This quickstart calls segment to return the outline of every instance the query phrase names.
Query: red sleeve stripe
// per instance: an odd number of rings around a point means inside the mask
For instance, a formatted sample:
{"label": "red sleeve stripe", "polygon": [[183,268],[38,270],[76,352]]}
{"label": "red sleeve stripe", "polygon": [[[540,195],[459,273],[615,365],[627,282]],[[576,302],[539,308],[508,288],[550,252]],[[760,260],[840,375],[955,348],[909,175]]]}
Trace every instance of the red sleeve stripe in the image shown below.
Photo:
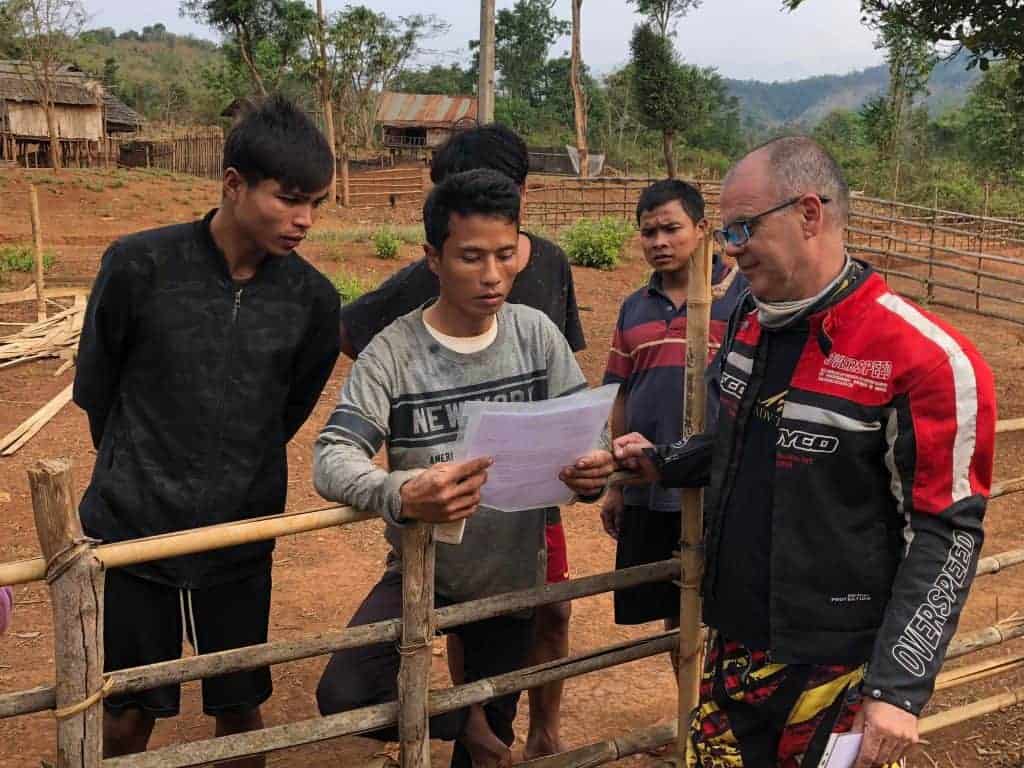
{"label": "red sleeve stripe", "polygon": [[878,298],[878,303],[898,316],[946,354],[953,380],[953,396],[955,404],[956,432],[952,447],[952,467],[951,488],[953,504],[973,495],[971,480],[971,466],[977,441],[978,395],[974,367],[968,355],[948,333],[899,296],[888,292]]}

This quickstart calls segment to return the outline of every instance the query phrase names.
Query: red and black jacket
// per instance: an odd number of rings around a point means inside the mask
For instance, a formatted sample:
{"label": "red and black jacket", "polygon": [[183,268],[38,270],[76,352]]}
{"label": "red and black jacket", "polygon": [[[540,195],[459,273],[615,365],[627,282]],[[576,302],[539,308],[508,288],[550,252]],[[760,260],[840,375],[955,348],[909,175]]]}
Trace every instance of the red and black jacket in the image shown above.
{"label": "red and black jacket", "polygon": [[[864,693],[917,714],[927,702],[970,586],[983,539],[982,522],[991,480],[996,413],[993,374],[973,346],[950,326],[896,294],[867,265],[860,265],[859,276],[843,294],[809,317],[809,334],[791,380],[778,430],[772,511],[770,607],[770,649],[780,663],[868,663]],[[765,334],[749,296],[735,315],[719,361],[720,410],[705,506],[707,567],[703,584],[706,615],[738,608],[715,605],[723,515],[736,474],[744,470],[740,448],[767,364]],[[670,455],[663,466],[663,484],[689,485],[683,474],[694,477],[692,462],[673,462]]]}

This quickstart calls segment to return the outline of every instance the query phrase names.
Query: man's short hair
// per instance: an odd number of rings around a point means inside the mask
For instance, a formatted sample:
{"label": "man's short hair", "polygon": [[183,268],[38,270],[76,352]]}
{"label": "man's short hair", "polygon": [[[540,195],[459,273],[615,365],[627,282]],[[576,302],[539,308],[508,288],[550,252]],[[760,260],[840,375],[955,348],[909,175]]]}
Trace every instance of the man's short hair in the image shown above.
{"label": "man's short hair", "polygon": [[781,200],[803,194],[814,193],[827,198],[831,201],[826,210],[831,207],[835,216],[834,222],[841,229],[846,226],[849,217],[850,201],[849,187],[837,162],[832,155],[814,140],[806,136],[790,136],[770,140],[753,151],[765,151],[768,165]]}
{"label": "man's short hair", "polygon": [[645,189],[640,195],[636,210],[637,223],[639,224],[642,215],[675,200],[677,200],[695,225],[705,218],[705,203],[701,192],[694,186],[686,182],[675,179],[666,179],[654,183]]}
{"label": "man's short hair", "polygon": [[518,225],[520,216],[520,194],[518,188],[508,176],[490,169],[478,169],[449,175],[431,191],[424,205],[423,218],[427,242],[440,252],[449,234],[451,214],[457,213],[463,216],[478,215],[499,218]]}
{"label": "man's short hair", "polygon": [[257,184],[266,179],[276,180],[284,189],[312,193],[327,187],[333,175],[334,157],[328,142],[313,121],[296,105],[284,97],[275,95],[258,102],[245,112],[230,131],[225,141],[223,156],[223,169],[235,168],[249,184]]}
{"label": "man's short hair", "polygon": [[494,170],[504,174],[520,187],[524,187],[529,170],[529,155],[527,145],[521,137],[507,126],[497,123],[493,123],[456,133],[435,152],[431,166],[431,179],[436,185],[452,174],[483,168]]}

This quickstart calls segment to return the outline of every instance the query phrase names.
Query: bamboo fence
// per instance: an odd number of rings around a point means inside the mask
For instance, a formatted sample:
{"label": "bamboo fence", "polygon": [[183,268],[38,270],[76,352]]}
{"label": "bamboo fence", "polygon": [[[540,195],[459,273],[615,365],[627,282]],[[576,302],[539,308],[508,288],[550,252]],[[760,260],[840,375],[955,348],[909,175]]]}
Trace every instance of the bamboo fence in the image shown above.
{"label": "bamboo fence", "polygon": [[[57,684],[0,695],[0,719],[54,708],[58,717],[58,768],[105,766],[109,768],[192,766],[363,733],[396,723],[401,726],[403,766],[429,766],[427,717],[532,687],[678,649],[693,656],[694,646],[677,632],[668,632],[575,655],[559,660],[440,691],[428,689],[430,639],[436,631],[544,604],[583,597],[658,581],[689,580],[690,566],[674,559],[432,610],[433,540],[429,526],[411,526],[405,533],[409,558],[403,577],[404,617],[290,641],[281,641],[101,674],[96,660],[102,652],[102,570],[361,521],[374,516],[348,507],[335,507],[208,527],[99,547],[82,537],[74,505],[69,461],[39,461],[30,471],[30,484],[43,558],[0,565],[0,583],[24,583],[48,577],[55,617],[55,660]],[[326,717],[165,748],[133,756],[102,761],[99,731],[102,697],[296,660],[375,643],[399,641],[403,644],[400,700]],[[679,732],[679,722],[645,729],[525,764],[545,768],[596,766],[672,742]],[[1024,636],[1024,620],[1012,616],[998,624],[956,637],[946,657],[952,660]],[[1005,695],[941,713],[921,722],[929,730],[1016,704],[1019,698]],[[983,559],[977,570],[988,575],[1024,563],[1024,555],[1018,550]],[[1008,666],[989,663],[951,673],[955,684],[983,679]]]}
{"label": "bamboo fence", "polygon": [[[873,264],[894,288],[923,304],[944,307],[1024,325],[1024,221],[969,214],[862,196],[852,196],[847,238],[848,252]],[[527,225],[556,231],[581,219],[610,216],[635,222],[635,206],[640,192],[655,179],[636,177],[602,177],[591,179],[564,179],[541,177],[529,184],[525,220]],[[714,225],[720,222],[719,203],[721,184],[718,180],[690,179],[704,194],[708,218]]]}

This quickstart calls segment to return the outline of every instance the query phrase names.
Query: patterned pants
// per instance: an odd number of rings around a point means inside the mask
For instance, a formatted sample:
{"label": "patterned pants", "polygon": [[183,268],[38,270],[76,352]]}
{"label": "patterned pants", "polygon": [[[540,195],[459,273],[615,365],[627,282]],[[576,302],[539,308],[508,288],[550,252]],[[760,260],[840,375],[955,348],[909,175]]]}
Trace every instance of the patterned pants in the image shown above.
{"label": "patterned pants", "polygon": [[688,768],[812,768],[822,765],[836,736],[850,731],[861,706],[859,687],[864,671],[863,665],[806,665],[773,663],[768,652],[750,650],[741,644],[714,637],[709,646],[701,683],[700,702],[692,717],[686,759]]}

